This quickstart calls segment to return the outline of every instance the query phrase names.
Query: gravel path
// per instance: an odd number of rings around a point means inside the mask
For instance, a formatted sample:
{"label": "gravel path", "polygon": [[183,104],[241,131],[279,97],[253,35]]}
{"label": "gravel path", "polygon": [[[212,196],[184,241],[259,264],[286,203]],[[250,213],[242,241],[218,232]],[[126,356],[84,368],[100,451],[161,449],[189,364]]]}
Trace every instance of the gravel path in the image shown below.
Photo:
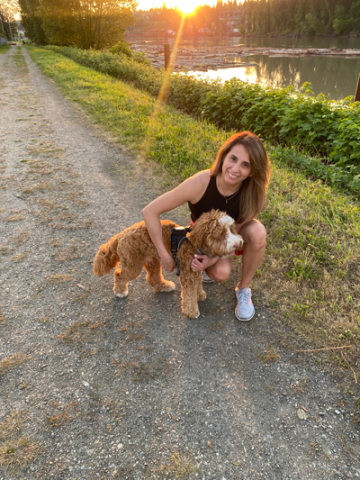
{"label": "gravel path", "polygon": [[[253,479],[334,479],[359,478],[359,436],[351,394],[341,392],[336,380],[291,350],[292,334],[281,329],[267,308],[261,306],[260,292],[253,292],[259,306],[255,319],[247,325],[234,320],[234,275],[223,285],[207,285],[208,299],[200,305],[201,317],[192,321],[181,315],[179,283],[174,273],[165,275],[178,285],[174,293],[154,295],[143,274],[131,285],[129,297],[121,300],[112,295],[112,276],[93,277],[91,262],[100,244],[125,227],[141,219],[141,208],[159,193],[159,181],[148,166],[140,163],[108,139],[82,112],[61,97],[56,86],[39,72],[24,50],[26,65],[21,65],[21,48],[14,47],[0,58],[1,117],[0,122],[0,211],[1,219],[0,324],[1,340],[0,363],[0,479],[151,479],[180,478],[212,480]],[[183,208],[169,217],[182,224],[186,223]]]}

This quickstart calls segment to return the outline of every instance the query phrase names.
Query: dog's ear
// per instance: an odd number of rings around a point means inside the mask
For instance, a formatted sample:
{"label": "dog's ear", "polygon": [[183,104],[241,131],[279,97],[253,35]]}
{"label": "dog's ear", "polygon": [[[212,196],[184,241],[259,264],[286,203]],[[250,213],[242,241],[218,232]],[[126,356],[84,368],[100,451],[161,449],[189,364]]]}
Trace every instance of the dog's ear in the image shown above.
{"label": "dog's ear", "polygon": [[207,221],[206,214],[202,214],[200,218],[196,220],[196,221],[192,227],[192,231],[189,235],[189,240],[191,241],[195,248],[200,249],[203,244],[205,234],[205,226]]}
{"label": "dog's ear", "polygon": [[201,248],[206,247],[206,240],[210,235],[215,236],[221,236],[224,229],[222,225],[218,222],[221,212],[214,209],[209,212],[203,213],[200,217],[194,224],[189,238],[193,244],[197,248]]}

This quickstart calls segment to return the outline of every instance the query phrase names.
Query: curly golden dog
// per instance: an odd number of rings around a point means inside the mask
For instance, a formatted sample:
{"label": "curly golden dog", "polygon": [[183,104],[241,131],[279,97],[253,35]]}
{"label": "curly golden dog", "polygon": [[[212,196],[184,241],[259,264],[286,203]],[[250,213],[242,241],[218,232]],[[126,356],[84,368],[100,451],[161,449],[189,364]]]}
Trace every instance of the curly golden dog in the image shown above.
{"label": "curly golden dog", "polygon": [[[159,255],[148,233],[145,223],[142,221],[126,229],[109,240],[109,242],[101,246],[94,260],[93,273],[99,276],[107,274],[121,263],[121,268],[117,268],[114,273],[114,294],[119,297],[126,297],[128,293],[128,283],[137,278],[144,267],[147,273],[146,280],[153,288],[155,292],[169,292],[175,290],[175,284],[163,278]],[[225,213],[213,209],[211,212],[205,213],[196,221],[186,239],[182,243],[177,254],[180,265],[180,282],[182,289],[182,311],[188,318],[195,318],[199,317],[198,301],[202,301],[206,298],[206,294],[202,287],[202,272],[192,272],[191,265],[194,254],[198,254],[202,250],[206,255],[223,257],[231,255],[235,248],[241,248],[243,244],[243,238],[236,233],[234,220]],[[171,228],[179,226],[168,220],[162,220],[161,225],[164,244],[171,255],[171,247],[170,242]]]}

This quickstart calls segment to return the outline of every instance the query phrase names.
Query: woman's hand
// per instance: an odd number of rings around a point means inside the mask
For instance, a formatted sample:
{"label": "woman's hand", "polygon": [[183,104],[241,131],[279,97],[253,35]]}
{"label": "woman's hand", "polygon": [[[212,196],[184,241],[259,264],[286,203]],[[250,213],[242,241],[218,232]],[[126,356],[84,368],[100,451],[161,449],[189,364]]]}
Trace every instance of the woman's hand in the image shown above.
{"label": "woman's hand", "polygon": [[218,259],[218,257],[210,257],[206,255],[194,255],[194,257],[191,264],[191,267],[194,272],[200,272],[205,270],[214,264]]}
{"label": "woman's hand", "polygon": [[173,258],[173,257],[168,254],[163,256],[162,255],[160,262],[162,268],[167,271],[172,272],[176,267],[176,263]]}

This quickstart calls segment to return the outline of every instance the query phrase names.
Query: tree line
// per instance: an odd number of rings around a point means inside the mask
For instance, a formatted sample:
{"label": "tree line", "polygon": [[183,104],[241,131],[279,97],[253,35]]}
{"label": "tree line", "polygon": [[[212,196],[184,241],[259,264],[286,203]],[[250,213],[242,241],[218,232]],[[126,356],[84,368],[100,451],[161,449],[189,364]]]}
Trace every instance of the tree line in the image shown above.
{"label": "tree line", "polygon": [[0,36],[8,40],[14,40],[17,36],[18,32],[17,31],[17,23],[14,18],[15,13],[16,13],[18,8],[16,0],[2,0],[0,3]]}
{"label": "tree line", "polygon": [[244,33],[281,34],[290,34],[298,36],[325,35],[333,35],[331,34],[344,35],[351,34],[360,35],[360,0],[273,0],[271,1],[261,0],[259,1],[247,1],[243,4],[245,23],[244,21],[241,28]]}
{"label": "tree line", "polygon": [[[241,35],[286,35],[301,36],[324,35],[360,35],[360,0],[247,0],[243,3],[233,0],[226,3],[218,2],[216,6],[211,7],[207,5],[199,6],[194,13],[186,18],[184,28],[185,32],[195,33],[204,28],[206,33],[225,34],[237,29]],[[178,9],[167,9],[165,3],[162,8],[159,8],[136,12],[137,22],[130,30],[134,33],[160,33],[167,30],[177,31],[183,14]]]}
{"label": "tree line", "polygon": [[25,29],[26,36],[32,41],[40,45],[52,44],[62,46],[74,46],[86,49],[90,48],[101,49],[112,46],[119,41],[124,39],[124,34],[127,28],[134,24],[135,20],[133,14],[136,7],[136,0],[19,0],[21,16],[21,22]]}
{"label": "tree line", "polygon": [[[165,2],[162,8],[158,8],[135,12],[137,0],[19,0],[22,24],[29,39],[40,45],[51,44],[63,46],[76,46],[82,48],[102,49],[113,45],[124,38],[126,30],[133,33],[150,34],[160,34],[168,30],[177,31],[182,19],[182,12],[175,8],[167,8]],[[360,0],[247,0],[242,4],[235,0],[230,0],[226,3],[220,1],[213,8],[207,5],[199,6],[192,15],[185,17],[184,32],[194,34],[198,33],[224,35],[237,31],[240,35],[287,35],[300,36],[323,35],[360,35]],[[0,7],[0,29],[6,30],[5,34],[9,39],[9,17],[4,16],[4,8]],[[16,0],[3,0],[3,5],[11,5]]]}

